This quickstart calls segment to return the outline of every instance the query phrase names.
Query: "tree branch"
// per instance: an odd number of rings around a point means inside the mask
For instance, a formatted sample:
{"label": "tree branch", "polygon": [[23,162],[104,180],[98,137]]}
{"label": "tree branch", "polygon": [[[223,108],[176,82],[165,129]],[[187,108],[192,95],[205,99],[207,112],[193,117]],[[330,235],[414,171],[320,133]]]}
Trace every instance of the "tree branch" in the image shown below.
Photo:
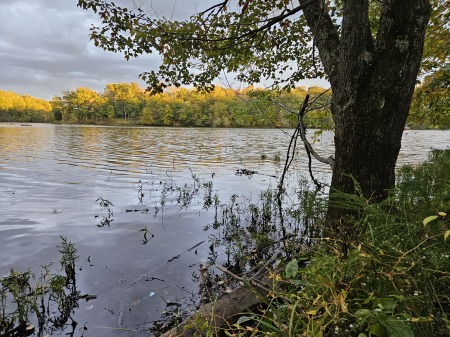
{"label": "tree branch", "polygon": [[239,281],[244,283],[247,282],[253,286],[255,286],[257,288],[265,294],[271,293],[270,292],[270,290],[266,287],[258,282],[257,281],[256,279],[250,279],[248,280],[233,273],[225,268],[221,266],[216,264],[215,267],[221,271],[225,273],[235,279]]}
{"label": "tree branch", "polygon": [[310,1],[304,0],[299,0],[300,4],[305,7],[303,10],[304,16],[313,34],[315,46],[317,47],[322,63],[332,85],[334,84],[339,56],[339,50],[340,40],[338,32],[332,21],[328,12],[326,11],[323,0],[317,0],[307,6],[305,6]]}
{"label": "tree branch", "polygon": [[[389,84],[395,83],[411,83],[415,82],[419,70],[425,36],[425,29],[431,9],[429,1],[425,0],[394,0],[385,5],[381,14],[379,28],[377,32],[375,44],[374,76],[376,76],[380,79],[373,85],[379,87],[382,92],[386,90],[397,90]],[[405,110],[408,109],[413,90],[410,90],[404,97],[397,97],[396,99],[403,104]],[[384,73],[385,69],[390,69],[388,76],[384,76],[378,75]],[[398,91],[405,92],[401,90],[399,86]],[[413,89],[414,85],[410,87]]]}
{"label": "tree branch", "polygon": [[222,2],[214,5],[207,9],[199,13],[201,15],[205,15],[207,13],[212,12],[215,8],[220,7],[218,11],[219,12],[226,6],[229,1],[230,0],[226,0]]}
{"label": "tree branch", "polygon": [[[170,32],[163,29],[162,27],[158,26],[159,29],[164,32],[164,35],[181,41],[210,42],[220,42],[234,40],[238,40],[250,37],[254,37],[258,33],[264,31],[268,29],[287,18],[299,12],[316,3],[321,0],[306,0],[298,6],[293,9],[289,11],[283,11],[284,14],[279,15],[274,17],[270,19],[263,25],[255,29],[250,30],[242,34],[225,37],[216,38],[188,36],[184,33]],[[154,24],[156,22],[151,22]]]}
{"label": "tree branch", "polygon": [[309,98],[308,94],[303,103],[301,108],[299,112],[294,111],[289,107],[282,103],[278,101],[271,99],[272,102],[282,107],[288,111],[297,115],[298,115],[299,130],[299,134],[306,148],[314,158],[320,162],[330,165],[331,169],[334,170],[334,159],[331,155],[327,158],[321,156],[314,150],[312,146],[309,142],[306,137],[306,128],[303,121],[303,118],[306,113],[306,108]]}

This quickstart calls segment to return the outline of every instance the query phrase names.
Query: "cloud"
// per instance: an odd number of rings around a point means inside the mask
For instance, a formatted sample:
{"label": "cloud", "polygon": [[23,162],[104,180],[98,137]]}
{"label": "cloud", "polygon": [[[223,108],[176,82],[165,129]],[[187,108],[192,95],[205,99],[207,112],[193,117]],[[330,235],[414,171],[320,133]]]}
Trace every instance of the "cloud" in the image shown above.
{"label": "cloud", "polygon": [[137,82],[143,85],[138,76],[141,72],[157,67],[159,63],[159,57],[155,55],[144,56],[127,62],[122,55],[104,51],[95,47],[89,39],[89,29],[92,23],[98,22],[98,18],[93,13],[77,8],[76,1],[46,0],[14,0],[0,2],[0,10],[2,17],[0,24],[0,57],[2,65],[0,69],[0,89],[47,99],[51,99],[55,95],[59,95],[65,90],[85,86],[101,92],[107,83],[122,82]]}
{"label": "cloud", "polygon": [[[50,100],[54,95],[61,95],[64,90],[73,90],[79,87],[86,87],[102,92],[107,83],[136,82],[143,86],[145,85],[138,77],[141,72],[157,69],[160,62],[159,55],[145,55],[127,62],[122,55],[108,52],[94,46],[93,42],[89,40],[89,29],[91,25],[99,22],[99,18],[91,11],[85,11],[77,7],[77,0],[0,0],[0,12],[2,16],[0,23],[0,89]],[[117,4],[132,9],[135,3],[149,13],[176,19],[185,19],[197,11],[205,10],[218,0],[115,0]]]}

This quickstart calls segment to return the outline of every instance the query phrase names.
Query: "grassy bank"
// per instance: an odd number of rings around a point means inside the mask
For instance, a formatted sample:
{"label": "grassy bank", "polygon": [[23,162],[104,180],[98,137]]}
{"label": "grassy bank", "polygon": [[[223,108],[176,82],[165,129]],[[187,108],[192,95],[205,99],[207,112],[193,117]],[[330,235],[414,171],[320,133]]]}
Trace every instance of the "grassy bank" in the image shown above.
{"label": "grassy bank", "polygon": [[[327,237],[318,238],[311,249],[303,245],[291,246],[283,268],[279,268],[271,274],[272,286],[267,305],[242,316],[223,334],[231,336],[337,336],[379,337],[450,336],[450,326],[448,318],[450,312],[450,237],[450,150],[432,152],[428,162],[418,166],[405,166],[398,173],[398,183],[388,200],[380,204],[373,204],[359,196],[342,196],[342,205],[357,210],[359,215],[355,223],[362,233],[345,257],[340,252],[338,243]],[[319,210],[323,210],[323,199],[310,201],[308,208],[298,212],[313,220],[313,226],[320,227],[322,223],[320,216],[313,216]],[[321,203],[320,207],[313,208],[315,202]]]}

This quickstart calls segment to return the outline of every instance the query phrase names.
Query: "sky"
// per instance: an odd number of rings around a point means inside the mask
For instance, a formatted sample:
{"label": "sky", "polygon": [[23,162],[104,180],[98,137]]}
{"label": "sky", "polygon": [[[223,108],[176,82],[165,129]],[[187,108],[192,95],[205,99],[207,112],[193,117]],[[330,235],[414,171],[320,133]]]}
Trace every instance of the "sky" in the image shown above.
{"label": "sky", "polygon": [[[60,96],[66,90],[74,90],[80,87],[87,87],[102,93],[107,83],[135,82],[145,87],[144,82],[139,79],[139,74],[145,71],[157,69],[160,59],[158,55],[146,55],[126,62],[123,56],[97,48],[89,38],[89,28],[99,20],[95,14],[77,7],[77,0],[0,0],[0,90],[11,91],[22,95],[26,94],[42,99],[51,100],[53,96]],[[200,9],[213,0],[139,0],[139,4],[145,8],[151,6],[161,14],[172,15],[177,18],[186,17],[194,11],[196,2],[202,3]],[[132,8],[132,0],[117,0],[116,3],[123,3]]]}

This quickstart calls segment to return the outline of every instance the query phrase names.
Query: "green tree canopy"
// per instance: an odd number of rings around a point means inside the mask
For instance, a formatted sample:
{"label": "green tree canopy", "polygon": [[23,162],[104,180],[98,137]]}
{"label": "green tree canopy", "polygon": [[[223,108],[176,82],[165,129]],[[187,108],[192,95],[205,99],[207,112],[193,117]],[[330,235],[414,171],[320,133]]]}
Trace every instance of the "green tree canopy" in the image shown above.
{"label": "green tree canopy", "polygon": [[[208,88],[222,72],[237,74],[237,79],[246,83],[258,83],[262,82],[293,87],[299,80],[322,77],[329,78],[331,69],[326,69],[328,61],[324,61],[318,54],[318,35],[337,52],[326,57],[338,57],[336,39],[342,28],[344,5],[342,0],[331,1],[315,0],[294,1],[286,0],[264,1],[241,0],[237,1],[219,1],[210,7],[196,13],[187,20],[177,21],[171,17],[159,16],[140,7],[129,8],[118,6],[111,2],[103,0],[79,0],[78,5],[85,9],[91,9],[102,18],[102,26],[91,28],[91,36],[96,46],[115,52],[123,52],[126,59],[144,54],[157,53],[161,55],[161,64],[158,70],[145,71],[141,76],[149,85],[152,90],[159,92],[169,85],[193,85],[202,88]],[[428,29],[422,66],[425,72],[436,69],[449,60],[450,16],[448,0],[430,0],[433,8]],[[386,5],[378,0],[367,0],[366,14],[373,36],[377,34],[382,12]],[[319,4],[323,12],[313,27],[305,16],[301,14]]]}
{"label": "green tree canopy", "polygon": [[438,70],[430,75],[426,76],[416,90],[410,116],[411,123],[420,126],[426,125],[431,127],[450,128],[450,65],[442,67]]}

